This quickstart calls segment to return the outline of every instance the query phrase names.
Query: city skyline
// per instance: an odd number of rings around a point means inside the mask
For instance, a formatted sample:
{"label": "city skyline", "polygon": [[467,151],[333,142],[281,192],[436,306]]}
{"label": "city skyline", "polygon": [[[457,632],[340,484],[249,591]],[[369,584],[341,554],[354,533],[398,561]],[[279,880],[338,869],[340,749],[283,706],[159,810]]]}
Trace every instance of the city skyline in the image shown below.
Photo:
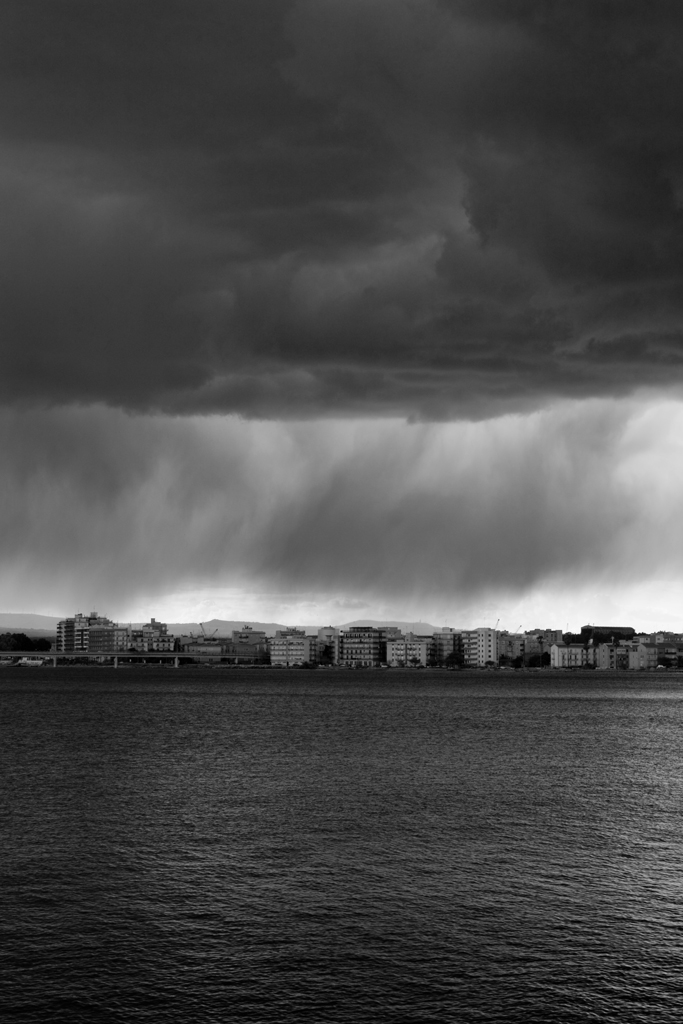
{"label": "city skyline", "polygon": [[683,559],[679,539],[683,500],[683,260],[681,97],[670,84],[682,62],[675,44],[681,18],[673,6],[501,4],[494,0],[231,0],[134,4],[6,0],[0,11],[2,346],[0,389],[0,607],[54,615],[83,601],[125,620],[198,621],[220,616],[298,622],[378,618],[534,627],[535,622],[632,621],[644,629],[678,628],[683,617]]}
{"label": "city skyline", "polygon": [[58,621],[53,639],[14,632],[0,634],[3,665],[45,665],[71,664],[83,660],[113,667],[132,663],[185,665],[202,662],[217,667],[380,669],[384,668],[439,669],[543,669],[618,671],[680,671],[683,666],[683,633],[666,631],[644,633],[623,624],[584,625],[578,633],[565,633],[560,629],[537,627],[531,631],[513,633],[486,625],[471,629],[444,627],[436,629],[427,623],[380,624],[371,622],[309,628],[243,625],[215,620],[197,631],[154,619],[140,625],[122,624],[94,611],[86,614],[79,612]]}

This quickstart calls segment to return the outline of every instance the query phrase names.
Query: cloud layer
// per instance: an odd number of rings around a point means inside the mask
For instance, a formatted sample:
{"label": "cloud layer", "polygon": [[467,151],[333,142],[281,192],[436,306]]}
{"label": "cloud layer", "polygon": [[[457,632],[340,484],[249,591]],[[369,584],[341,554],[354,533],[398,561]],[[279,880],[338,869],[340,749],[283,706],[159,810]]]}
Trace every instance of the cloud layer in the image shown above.
{"label": "cloud layer", "polygon": [[[131,416],[103,408],[34,413],[6,412],[0,416],[0,470],[4,484],[0,509],[0,607],[63,613],[88,604],[125,618],[138,609],[153,615],[167,594],[212,588],[232,591],[234,603],[228,608],[214,595],[210,613],[230,618],[247,613],[239,594],[278,595],[268,610],[278,619],[286,606],[308,610],[305,622],[334,616],[338,622],[358,617],[349,605],[360,602],[361,614],[434,618],[461,626],[488,602],[509,608],[543,590],[547,597],[543,618],[562,616],[577,589],[612,590],[680,578],[682,563],[679,540],[683,487],[677,468],[682,457],[683,411],[679,406],[650,407],[597,401],[565,404],[551,411],[481,423],[425,424],[380,421],[274,424],[219,417],[177,419]],[[199,618],[189,596],[177,617]]]}
{"label": "cloud layer", "polygon": [[683,379],[681,190],[683,182],[682,12],[677,4],[460,0],[218,0],[91,3],[87,0],[6,0],[0,11],[0,144],[2,148],[0,266],[0,400],[6,403],[100,403],[145,413],[236,412],[253,417],[381,416],[422,419],[475,418],[541,407],[561,397],[622,396],[640,387],[679,388]]}

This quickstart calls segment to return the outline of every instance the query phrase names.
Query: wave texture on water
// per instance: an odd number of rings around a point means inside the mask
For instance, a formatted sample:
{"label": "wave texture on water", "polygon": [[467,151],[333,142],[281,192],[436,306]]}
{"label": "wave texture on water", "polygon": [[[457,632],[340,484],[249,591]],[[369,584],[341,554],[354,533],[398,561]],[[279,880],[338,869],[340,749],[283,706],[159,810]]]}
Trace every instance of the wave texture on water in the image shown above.
{"label": "wave texture on water", "polygon": [[683,841],[681,837],[683,692],[680,680],[522,677],[467,678],[449,674],[219,672],[200,670],[21,669],[0,675],[2,843],[0,993],[7,1021],[290,1022],[462,1022],[679,1022],[683,1004]]}

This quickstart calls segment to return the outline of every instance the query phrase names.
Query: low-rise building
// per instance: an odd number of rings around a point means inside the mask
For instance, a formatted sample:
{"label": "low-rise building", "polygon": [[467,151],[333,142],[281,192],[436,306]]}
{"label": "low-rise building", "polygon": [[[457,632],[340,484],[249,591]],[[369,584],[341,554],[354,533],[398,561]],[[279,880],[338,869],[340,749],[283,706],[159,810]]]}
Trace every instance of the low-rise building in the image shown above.
{"label": "low-rise building", "polygon": [[242,630],[236,630],[232,631],[229,653],[234,655],[235,659],[245,663],[249,661],[261,664],[270,661],[269,646],[269,639],[265,631],[257,630],[245,625]]}
{"label": "low-rise building", "polygon": [[246,624],[241,630],[233,630],[231,636],[232,642],[238,644],[249,644],[259,646],[266,646],[268,642],[268,637],[265,631],[259,630],[255,630]]}
{"label": "low-rise building", "polygon": [[165,653],[176,651],[176,637],[170,634],[166,633],[154,637],[149,641],[149,645],[147,649],[151,651]]}
{"label": "low-rise building", "polygon": [[594,646],[595,668],[601,670],[628,670],[630,654],[633,646],[631,643],[601,643]]}
{"label": "low-rise building", "polygon": [[393,667],[426,667],[432,661],[433,643],[431,638],[418,636],[408,633],[405,637],[386,640],[386,662]]}
{"label": "low-rise building", "polygon": [[499,662],[502,664],[508,664],[519,659],[524,660],[527,649],[527,638],[524,633],[516,634],[510,633],[506,631],[500,631],[498,638],[498,650]]}
{"label": "low-rise building", "polygon": [[555,643],[559,644],[563,642],[563,633],[561,629],[538,628],[538,629],[527,630],[524,635],[529,643],[542,643],[545,650],[549,650],[551,645]]}
{"label": "low-rise building", "polygon": [[560,643],[553,643],[550,648],[550,666],[554,669],[585,668],[591,664],[591,659],[589,656],[589,649],[587,645],[576,643],[567,644],[562,642]]}
{"label": "low-rise building", "polygon": [[648,643],[635,643],[629,648],[628,659],[628,666],[631,671],[643,671],[657,669],[658,651],[656,644]]}
{"label": "low-rise building", "polygon": [[656,644],[657,652],[657,663],[672,668],[683,667],[683,641],[667,640]]}
{"label": "low-rise building", "polygon": [[200,658],[203,656],[218,660],[224,652],[224,645],[222,642],[213,640],[208,638],[190,638],[189,641],[183,642],[182,647],[183,652],[193,657]]}

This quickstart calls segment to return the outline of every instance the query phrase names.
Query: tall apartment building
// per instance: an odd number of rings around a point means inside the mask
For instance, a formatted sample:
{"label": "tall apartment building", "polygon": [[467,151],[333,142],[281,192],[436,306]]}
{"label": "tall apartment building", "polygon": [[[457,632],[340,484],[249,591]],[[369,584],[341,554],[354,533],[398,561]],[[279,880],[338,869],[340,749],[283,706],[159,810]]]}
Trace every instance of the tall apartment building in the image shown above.
{"label": "tall apartment building", "polygon": [[318,628],[318,641],[321,661],[333,664],[338,664],[339,660],[340,640],[339,628],[330,626]]}
{"label": "tall apartment building", "polygon": [[115,650],[128,650],[126,640],[128,631],[119,627],[114,623],[107,625],[97,625],[91,626],[88,632],[88,644],[87,649],[89,654],[97,654]]}
{"label": "tall apartment building", "polygon": [[386,643],[381,630],[377,628],[368,626],[355,626],[343,631],[339,638],[339,664],[349,667],[374,667],[379,665],[381,658],[382,648]]}
{"label": "tall apartment building", "polygon": [[57,639],[56,648],[58,652],[67,653],[90,653],[90,640],[92,631],[93,643],[101,647],[105,636],[110,636],[109,631],[115,627],[114,623],[106,617],[100,616],[94,610],[90,615],[84,615],[79,611],[73,617],[58,621],[57,629]]}
{"label": "tall apartment building", "polygon": [[457,664],[463,662],[463,646],[462,631],[448,627],[444,627],[433,634],[433,655],[435,662],[439,665],[449,664],[454,662]]}
{"label": "tall apartment building", "polygon": [[464,663],[466,667],[484,667],[490,664],[498,665],[498,630],[485,627],[479,627],[472,630],[462,630],[462,636]]}
{"label": "tall apartment building", "polygon": [[153,618],[140,628],[121,626],[109,619],[92,612],[88,617],[79,612],[72,618],[59,621],[57,628],[57,651],[67,653],[87,653],[92,654],[130,651],[128,650],[171,652],[175,649],[175,637],[168,634],[166,624],[158,622]]}

